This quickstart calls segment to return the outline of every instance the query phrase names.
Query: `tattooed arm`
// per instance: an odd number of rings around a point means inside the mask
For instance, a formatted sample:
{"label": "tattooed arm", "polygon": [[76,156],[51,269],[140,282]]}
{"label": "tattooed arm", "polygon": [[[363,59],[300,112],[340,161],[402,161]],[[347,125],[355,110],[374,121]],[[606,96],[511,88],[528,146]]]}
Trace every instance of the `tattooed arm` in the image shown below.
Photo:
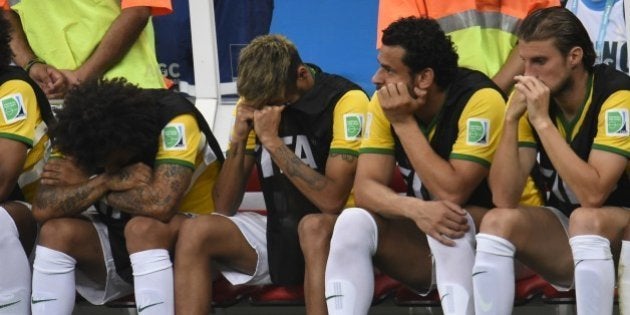
{"label": "tattooed arm", "polygon": [[184,195],[191,181],[193,171],[187,167],[175,164],[159,164],[154,170],[151,179],[147,182],[130,189],[122,190],[118,191],[114,188],[107,196],[107,200],[110,205],[131,214],[147,216],[155,218],[164,221],[168,221],[177,211],[176,207]]}
{"label": "tattooed arm", "polygon": [[306,164],[287,147],[277,134],[282,106],[268,106],[256,112],[254,123],[255,130],[261,142],[270,153],[271,157],[275,163],[285,174],[294,185],[314,204],[324,213],[339,214],[346,202],[353,183],[357,160],[355,156],[348,154],[330,154],[327,161],[325,174],[320,174]]}
{"label": "tattooed arm", "polygon": [[40,185],[33,204],[33,214],[39,223],[54,218],[77,215],[106,195],[111,189],[124,190],[139,186],[149,182],[150,174],[150,167],[140,163],[123,168],[120,172],[108,174],[104,173],[90,178],[83,170],[78,167],[72,159],[67,157],[63,159],[51,159],[44,168]]}

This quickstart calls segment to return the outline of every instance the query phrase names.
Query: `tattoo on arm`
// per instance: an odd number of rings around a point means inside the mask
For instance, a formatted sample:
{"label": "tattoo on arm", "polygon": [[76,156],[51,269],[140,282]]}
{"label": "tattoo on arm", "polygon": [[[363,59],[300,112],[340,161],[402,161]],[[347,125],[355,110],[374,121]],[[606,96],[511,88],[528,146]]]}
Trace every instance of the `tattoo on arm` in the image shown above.
{"label": "tattoo on arm", "polygon": [[323,189],[326,184],[326,180],[325,176],[310,168],[289,149],[285,146],[280,146],[275,152],[277,156],[286,166],[285,172],[290,176],[299,178],[308,184],[311,189],[319,191]]}
{"label": "tattoo on arm", "polygon": [[330,152],[329,155],[329,157],[334,158],[334,157],[341,156],[342,160],[346,162],[350,163],[354,162],[357,158],[357,157],[351,154],[344,153],[340,153]]}
{"label": "tattoo on arm", "polygon": [[46,209],[54,209],[54,211],[63,216],[74,215],[81,212],[102,197],[102,193],[94,191],[94,188],[87,185],[78,185],[69,187],[47,186],[42,185],[39,189],[37,196],[34,201],[34,205],[39,208]]}
{"label": "tattoo on arm", "polygon": [[156,167],[153,183],[125,191],[111,193],[108,199],[111,204],[122,209],[131,214],[141,214],[150,215],[151,213],[146,209],[163,209],[166,207],[170,212],[183,196],[190,183],[192,172],[189,168],[174,164],[162,164]]}

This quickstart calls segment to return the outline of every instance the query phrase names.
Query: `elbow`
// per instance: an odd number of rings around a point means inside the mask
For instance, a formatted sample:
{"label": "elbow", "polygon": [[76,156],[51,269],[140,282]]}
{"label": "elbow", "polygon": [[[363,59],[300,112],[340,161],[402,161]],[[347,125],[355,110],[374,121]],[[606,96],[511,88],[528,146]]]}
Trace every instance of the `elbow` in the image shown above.
{"label": "elbow", "polygon": [[592,193],[588,194],[588,193],[581,197],[582,198],[578,197],[578,200],[581,206],[587,208],[599,208],[603,207],[607,199],[609,194],[597,193]]}
{"label": "elbow", "polygon": [[504,208],[513,209],[518,207],[518,201],[511,200],[508,198],[506,198],[496,195],[493,194],[492,201],[494,206],[498,208]]}

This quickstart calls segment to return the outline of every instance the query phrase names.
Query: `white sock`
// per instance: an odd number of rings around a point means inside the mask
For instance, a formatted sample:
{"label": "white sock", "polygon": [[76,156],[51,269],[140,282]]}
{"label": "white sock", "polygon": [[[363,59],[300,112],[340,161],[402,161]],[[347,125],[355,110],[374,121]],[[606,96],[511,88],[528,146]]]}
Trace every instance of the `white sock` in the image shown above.
{"label": "white sock", "polygon": [[578,314],[612,314],[615,282],[615,273],[610,246],[608,239],[597,235],[581,235],[570,238],[570,244],[572,249],[575,268],[574,272],[575,276],[576,300]]}
{"label": "white sock", "polygon": [[30,314],[31,274],[30,264],[19,239],[19,234],[16,226],[10,215],[0,206],[0,256],[2,256],[2,265],[0,268],[0,314],[11,314],[15,315]]}
{"label": "white sock", "polygon": [[377,247],[377,226],[371,215],[365,210],[358,208],[351,208],[343,211],[336,221],[331,242],[325,277],[325,288],[328,311],[330,315],[337,315],[344,314],[351,315],[358,314],[363,315],[368,313],[373,296],[374,284],[372,259]]}
{"label": "white sock", "polygon": [[132,266],[134,281],[135,299],[138,312],[147,315],[158,314],[163,315],[174,314],[173,270],[168,251],[165,249],[152,249],[131,254],[130,259]]}
{"label": "white sock", "polygon": [[474,309],[472,277],[472,270],[475,258],[475,225],[471,215],[466,215],[470,229],[463,237],[452,240],[456,243],[453,247],[444,245],[430,236],[427,236],[428,243],[435,260],[436,276],[437,287],[441,298],[441,305],[444,314],[459,314],[474,315]]}
{"label": "white sock", "polygon": [[38,245],[36,248],[36,254],[34,263],[31,307],[33,315],[64,315],[71,314],[74,307],[76,295],[75,288],[75,272],[76,260],[72,257],[62,252],[54,250]]}
{"label": "white sock", "polygon": [[514,264],[515,246],[506,239],[488,234],[480,233],[476,236],[477,246],[475,264],[473,270],[473,275],[475,314],[481,315],[490,314],[512,314],[515,291],[515,277]]}
{"label": "white sock", "polygon": [[619,307],[621,315],[630,315],[630,241],[623,240],[621,250],[618,269],[619,278],[618,283]]}

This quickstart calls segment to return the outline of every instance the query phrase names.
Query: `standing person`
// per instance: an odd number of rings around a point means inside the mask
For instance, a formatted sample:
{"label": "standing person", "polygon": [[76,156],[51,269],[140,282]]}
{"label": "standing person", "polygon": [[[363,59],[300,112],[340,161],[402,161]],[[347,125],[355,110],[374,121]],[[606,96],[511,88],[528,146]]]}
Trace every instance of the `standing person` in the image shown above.
{"label": "standing person", "polygon": [[596,56],[595,64],[603,63],[611,66],[629,75],[627,48],[627,31],[624,13],[624,2],[620,0],[569,0],[565,5],[567,9],[574,13],[580,20],[585,27],[595,48]]}
{"label": "standing person", "polygon": [[[365,110],[368,102],[367,96],[357,85],[339,76],[326,73],[314,65],[303,63],[294,44],[281,35],[265,35],[258,37],[242,50],[239,60],[238,91],[241,98],[237,106],[236,115],[227,158],[214,191],[217,212],[222,215],[202,216],[188,222],[181,230],[176,255],[176,312],[183,314],[207,314],[210,308],[211,274],[211,262],[216,262],[225,277],[233,284],[276,284],[289,285],[302,284],[304,277],[304,259],[298,238],[298,223],[307,214],[322,213],[330,217],[337,214],[348,204],[352,204],[351,191],[356,165],[356,155],[360,143]],[[242,199],[246,181],[256,163],[268,213],[267,217],[253,213],[235,213]],[[319,278],[312,279],[307,272],[306,291],[315,282],[319,282],[319,295],[323,296],[323,266],[319,266]],[[318,252],[315,261],[323,265],[326,259],[323,252]],[[331,228],[331,219],[322,220],[322,229],[327,222]],[[310,261],[309,252],[305,252],[306,260]]]}
{"label": "standing person", "polygon": [[480,71],[492,78],[495,83],[506,93],[510,91],[514,83],[513,77],[523,72],[523,64],[517,53],[517,40],[516,33],[519,23],[531,12],[537,9],[559,5],[559,0],[530,0],[508,1],[462,0],[379,0],[378,33],[377,43],[380,43],[380,34],[390,23],[400,18],[411,15],[428,17],[436,19],[446,34],[450,36],[458,53],[460,66]]}
{"label": "standing person", "polygon": [[[478,314],[510,314],[514,293],[514,258],[524,263],[558,288],[567,290],[575,284],[578,314],[612,314],[615,277],[613,256],[618,254],[623,230],[630,220],[630,213],[627,208],[630,201],[628,175],[626,171],[630,149],[628,133],[628,112],[630,108],[630,78],[607,65],[593,66],[596,56],[586,29],[569,10],[558,7],[536,11],[525,19],[519,30],[519,54],[525,63],[525,74],[516,78],[515,92],[510,99],[504,123],[504,133],[489,177],[496,208],[490,211],[483,220],[480,232],[477,236],[477,256],[474,270],[475,300]],[[540,170],[551,193],[544,207],[520,206],[518,197],[525,188],[527,176],[535,165],[540,153]]]}
{"label": "standing person", "polygon": [[[384,30],[378,58],[380,65],[372,79],[378,90],[370,103],[366,120],[366,135],[362,141],[354,186],[357,208],[344,210],[335,224],[325,276],[326,297],[329,314],[367,314],[372,296],[372,263],[385,273],[419,291],[426,292],[432,288],[434,271],[444,314],[473,314],[471,271],[474,260],[474,237],[477,223],[491,204],[491,196],[485,179],[499,138],[506,103],[499,88],[486,76],[479,72],[459,67],[453,44],[434,19],[410,17],[397,20]],[[408,196],[401,196],[388,186],[397,162],[408,183]]]}
{"label": "standing person", "polygon": [[12,47],[14,54],[14,62],[25,69],[29,74],[42,88],[49,98],[61,98],[71,88],[82,82],[103,76],[107,78],[124,77],[130,82],[138,85],[143,88],[163,88],[165,84],[155,54],[153,28],[150,22],[150,16],[171,13],[171,0],[143,0],[139,1],[125,0],[107,0],[96,3],[77,0],[51,1],[19,0],[11,2],[11,10],[3,12],[12,23],[13,29]]}
{"label": "standing person", "polygon": [[180,212],[209,213],[214,209],[213,197],[206,192],[212,189],[222,161],[222,154],[209,128],[194,106],[182,96],[166,90],[144,90],[128,83],[124,79],[104,80],[100,79],[86,82],[68,93],[62,109],[57,112],[58,124],[51,132],[55,148],[64,156],[52,159],[47,163],[33,209],[34,216],[42,225],[34,261],[32,304],[33,314],[70,314],[75,304],[75,289],[92,304],[101,304],[134,291],[138,312],[144,314],[174,314],[173,274],[169,251],[173,249],[179,227],[186,217]]}
{"label": "standing person", "polygon": [[10,47],[10,26],[8,21],[0,15],[0,113],[0,196],[0,255],[4,258],[0,270],[0,314],[14,314],[23,315],[30,314],[31,271],[28,257],[33,247],[37,231],[36,223],[30,210],[30,205],[38,185],[44,162],[44,158],[49,147],[47,129],[54,121],[49,103],[41,89],[28,76],[22,69],[10,65],[12,55]]}

